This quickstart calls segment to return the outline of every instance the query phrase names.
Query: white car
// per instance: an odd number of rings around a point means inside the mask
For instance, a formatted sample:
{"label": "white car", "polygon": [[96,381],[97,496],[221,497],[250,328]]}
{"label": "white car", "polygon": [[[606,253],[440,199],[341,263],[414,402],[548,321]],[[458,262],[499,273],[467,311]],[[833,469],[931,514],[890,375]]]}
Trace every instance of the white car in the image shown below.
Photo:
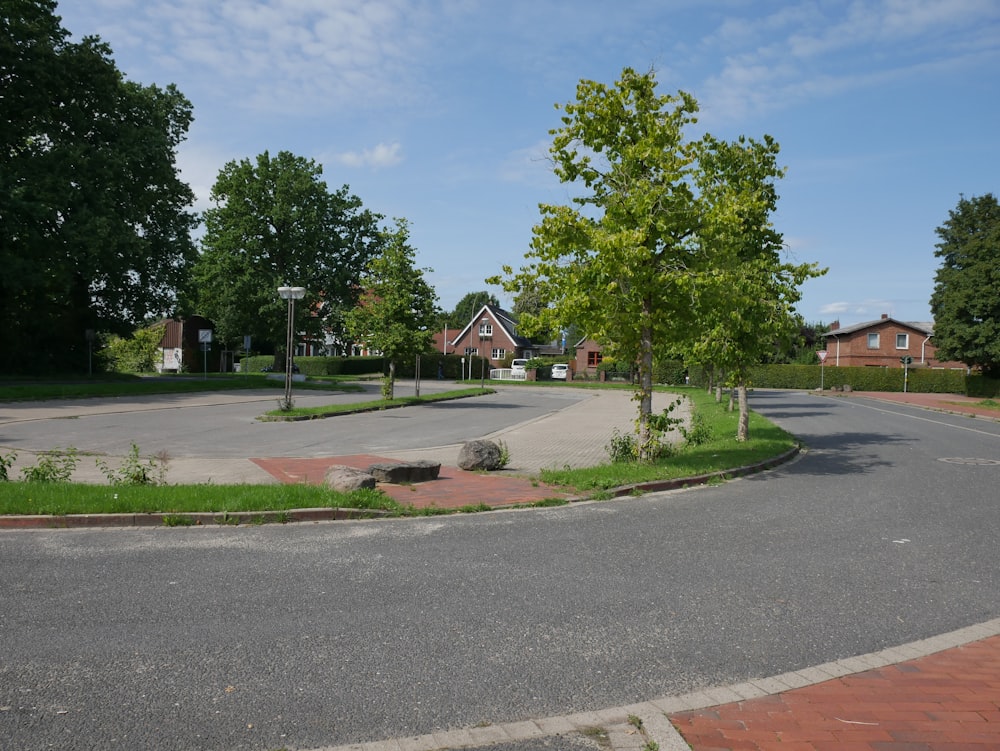
{"label": "white car", "polygon": [[550,378],[557,380],[568,380],[568,365],[560,363],[561,364],[552,364],[550,372]]}
{"label": "white car", "polygon": [[512,373],[519,373],[524,374],[526,370],[527,359],[520,358],[512,359],[511,365],[511,369]]}

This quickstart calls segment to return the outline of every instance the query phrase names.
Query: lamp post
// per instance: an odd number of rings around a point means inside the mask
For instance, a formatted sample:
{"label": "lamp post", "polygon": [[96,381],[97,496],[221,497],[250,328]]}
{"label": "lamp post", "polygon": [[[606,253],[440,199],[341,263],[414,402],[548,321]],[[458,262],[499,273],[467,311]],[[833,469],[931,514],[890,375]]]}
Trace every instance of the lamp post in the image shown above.
{"label": "lamp post", "polygon": [[286,349],[285,390],[283,408],[287,410],[292,408],[292,400],[291,396],[292,386],[294,315],[294,307],[295,301],[304,297],[306,289],[301,287],[280,286],[278,290],[279,297],[287,301],[288,305],[287,320]]}
{"label": "lamp post", "polygon": [[[485,329],[488,322],[485,318],[480,321],[479,338],[480,349],[482,349]],[[481,358],[481,389],[484,389],[485,381],[485,363]],[[479,357],[483,357],[482,352]]]}

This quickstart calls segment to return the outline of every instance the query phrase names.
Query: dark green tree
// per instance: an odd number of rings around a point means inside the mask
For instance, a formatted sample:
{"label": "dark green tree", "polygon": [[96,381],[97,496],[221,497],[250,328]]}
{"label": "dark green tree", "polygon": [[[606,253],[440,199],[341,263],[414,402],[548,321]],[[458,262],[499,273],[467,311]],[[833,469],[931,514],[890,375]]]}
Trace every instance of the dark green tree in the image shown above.
{"label": "dark green tree", "polygon": [[446,321],[451,329],[463,329],[485,304],[499,306],[496,296],[487,291],[471,292],[462,297]]}
{"label": "dark green tree", "polygon": [[254,160],[230,161],[221,171],[210,195],[215,205],[205,213],[206,232],[194,274],[198,312],[213,320],[220,340],[233,344],[249,333],[256,342],[276,344],[276,359],[284,346],[288,305],[278,297],[277,287],[285,285],[305,287],[307,296],[296,306],[296,329],[321,342],[326,334],[344,342],[343,316],[356,305],[361,289],[361,277],[381,243],[378,221],[382,218],[363,207],[360,199],[350,194],[347,185],[332,193],[321,178],[322,166],[284,150],[272,158],[267,151]]}
{"label": "dark green tree", "polygon": [[960,361],[971,367],[980,367],[987,376],[1000,377],[1000,206],[992,193],[969,199],[961,197],[956,209],[950,211],[948,220],[935,231],[940,238],[935,255],[943,261],[935,276],[935,287],[930,302],[934,323],[934,340],[938,359]]}
{"label": "dark green tree", "polygon": [[71,44],[50,0],[0,0],[0,97],[5,115],[0,120],[0,311],[0,350],[12,354],[4,360],[10,369],[38,371],[87,369],[87,330],[126,333],[148,319],[172,312],[196,251],[189,236],[197,218],[190,210],[194,194],[178,177],[174,156],[192,121],[191,105],[175,87],[159,88],[126,81],[116,67],[109,47],[93,36]]}

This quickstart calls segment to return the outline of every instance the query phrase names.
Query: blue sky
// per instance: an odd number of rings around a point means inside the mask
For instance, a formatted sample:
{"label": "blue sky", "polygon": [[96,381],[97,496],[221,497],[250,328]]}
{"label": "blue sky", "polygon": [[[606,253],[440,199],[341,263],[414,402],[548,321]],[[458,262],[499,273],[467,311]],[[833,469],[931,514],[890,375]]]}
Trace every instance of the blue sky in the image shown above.
{"label": "blue sky", "polygon": [[572,101],[580,78],[612,84],[625,66],[656,72],[662,94],[688,90],[702,107],[698,126],[722,138],[774,136],[782,147],[781,162],[787,169],[775,222],[794,260],[830,267],[827,276],[806,283],[798,310],[807,321],[857,323],[887,313],[902,320],[929,321],[935,270],[935,231],[961,197],[1000,192],[1000,2],[996,0],[817,0],[793,3],[762,0],[429,0],[59,0],[57,12],[72,35],[97,34],[112,47],[117,66],[133,81],[164,86],[173,82],[193,102],[195,122],[177,160],[203,210],[215,178],[226,161],[286,150],[320,162],[331,191],[345,184],[374,212],[410,220],[412,242],[444,309],[451,309],[465,293],[486,288],[484,281],[504,264],[522,266],[541,203],[568,203],[574,192],[556,181],[546,160],[550,130],[560,123],[554,105]]}

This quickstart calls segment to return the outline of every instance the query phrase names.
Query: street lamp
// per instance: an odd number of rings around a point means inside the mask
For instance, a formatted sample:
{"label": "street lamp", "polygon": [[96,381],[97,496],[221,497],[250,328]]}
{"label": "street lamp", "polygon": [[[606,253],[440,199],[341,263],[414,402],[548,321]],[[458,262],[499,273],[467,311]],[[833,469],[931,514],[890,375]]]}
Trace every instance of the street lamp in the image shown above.
{"label": "street lamp", "polygon": [[278,290],[279,297],[288,301],[286,348],[285,389],[283,408],[287,410],[292,408],[291,388],[292,380],[293,356],[294,314],[295,300],[302,299],[307,291],[302,287],[280,286]]}
{"label": "street lamp", "polygon": [[[483,346],[484,333],[488,322],[485,318],[480,321],[479,338],[480,350]],[[485,384],[485,363],[481,358],[481,389],[483,389]],[[479,357],[483,357],[482,352]]]}

